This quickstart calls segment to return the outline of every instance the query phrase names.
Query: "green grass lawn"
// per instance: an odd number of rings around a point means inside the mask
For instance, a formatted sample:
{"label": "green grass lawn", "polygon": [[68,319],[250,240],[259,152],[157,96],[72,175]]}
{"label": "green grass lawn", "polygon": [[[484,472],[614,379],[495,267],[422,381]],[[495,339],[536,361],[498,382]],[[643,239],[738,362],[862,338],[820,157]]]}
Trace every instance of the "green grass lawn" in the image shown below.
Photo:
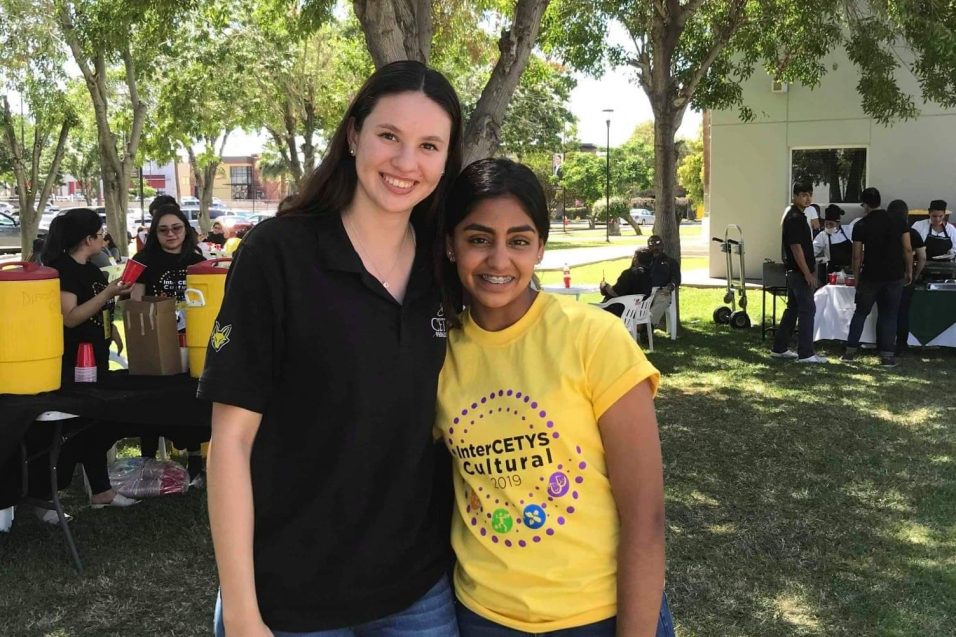
{"label": "green grass lawn", "polygon": [[[668,341],[660,331],[650,358],[664,374],[657,403],[666,474],[668,562],[667,588],[680,637],[903,636],[953,636],[956,618],[956,351],[936,350],[907,354],[895,371],[880,370],[870,355],[853,365],[838,363],[836,345],[822,346],[832,363],[820,367],[770,360],[758,327],[741,332],[714,325],[709,318],[723,290],[681,290],[683,326],[679,341]],[[77,479],[67,497],[79,546],[88,570],[82,578],[74,573],[58,530],[41,526],[27,511],[18,516],[12,534],[0,535],[0,633],[14,635],[208,635],[217,585],[203,492],[150,500],[130,509],[93,511],[84,504]],[[596,282],[600,279],[588,267],[576,268],[573,276]],[[608,278],[622,266],[606,264]]]}
{"label": "green grass lawn", "polygon": [[[629,267],[631,263],[631,257],[571,267],[572,284],[598,284],[602,279],[614,284],[621,272]],[[538,274],[543,285],[557,285],[563,283],[563,270],[559,268],[550,270],[542,270]],[[706,269],[709,260],[705,257],[684,257],[681,262],[681,270],[685,272],[698,269]],[[603,297],[598,294],[586,294],[581,296],[581,300],[587,302],[599,302]],[[550,241],[548,246],[553,247]]]}
{"label": "green grass lawn", "polygon": [[[586,223],[574,222],[569,226],[569,230],[565,232],[560,223],[552,224],[550,231],[548,243],[549,249],[560,249],[592,247],[607,245],[607,240],[605,226],[601,225],[594,229],[589,229]],[[652,227],[646,225],[642,229],[642,235],[636,235],[632,227],[621,223],[621,235],[609,237],[612,245],[627,245],[642,246],[646,244],[647,237],[651,235],[653,231]],[[700,236],[702,226],[698,224],[682,224],[679,228],[679,234],[682,239],[696,238]]]}

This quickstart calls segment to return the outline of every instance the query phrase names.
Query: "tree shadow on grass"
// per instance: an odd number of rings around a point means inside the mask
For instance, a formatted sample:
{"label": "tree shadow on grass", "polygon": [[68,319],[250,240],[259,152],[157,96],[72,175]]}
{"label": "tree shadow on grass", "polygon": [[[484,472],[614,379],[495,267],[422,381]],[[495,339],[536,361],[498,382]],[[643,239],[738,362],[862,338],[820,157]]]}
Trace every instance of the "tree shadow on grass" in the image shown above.
{"label": "tree shadow on grass", "polygon": [[956,356],[947,351],[922,353],[907,360],[900,371],[875,370],[872,360],[856,365],[807,366],[768,360],[766,346],[747,332],[723,334],[718,345],[709,327],[686,331],[679,347],[651,357],[664,373],[665,384],[658,399],[667,486],[669,589],[680,630],[686,635],[952,635],[956,617],[956,451],[956,395],[941,392],[933,381],[956,370]]}

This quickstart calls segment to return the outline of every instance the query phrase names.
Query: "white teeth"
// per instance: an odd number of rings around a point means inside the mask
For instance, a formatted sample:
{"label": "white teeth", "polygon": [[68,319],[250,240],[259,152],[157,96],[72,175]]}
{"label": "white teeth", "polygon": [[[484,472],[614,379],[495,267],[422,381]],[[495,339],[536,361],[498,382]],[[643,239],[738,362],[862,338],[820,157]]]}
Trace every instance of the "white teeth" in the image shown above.
{"label": "white teeth", "polygon": [[414,181],[401,180],[396,178],[385,175],[383,175],[384,181],[390,185],[400,188],[410,188],[414,185]]}
{"label": "white teeth", "polygon": [[515,278],[508,276],[503,276],[481,275],[482,279],[490,283],[497,284],[503,284],[511,282]]}

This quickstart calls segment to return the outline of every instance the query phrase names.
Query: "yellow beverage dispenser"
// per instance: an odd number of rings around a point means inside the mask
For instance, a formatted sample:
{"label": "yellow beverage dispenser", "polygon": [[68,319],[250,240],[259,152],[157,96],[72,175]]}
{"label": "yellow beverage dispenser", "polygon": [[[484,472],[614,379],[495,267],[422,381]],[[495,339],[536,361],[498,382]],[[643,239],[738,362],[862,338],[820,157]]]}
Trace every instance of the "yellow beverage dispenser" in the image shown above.
{"label": "yellow beverage dispenser", "polygon": [[203,369],[207,348],[224,296],[226,275],[232,258],[220,258],[201,262],[187,268],[186,313],[186,340],[188,349],[189,371],[192,377],[199,378]]}
{"label": "yellow beverage dispenser", "polygon": [[33,394],[60,389],[63,346],[63,325],[60,302],[60,289],[57,269],[20,261],[0,263],[0,363],[0,394]]}

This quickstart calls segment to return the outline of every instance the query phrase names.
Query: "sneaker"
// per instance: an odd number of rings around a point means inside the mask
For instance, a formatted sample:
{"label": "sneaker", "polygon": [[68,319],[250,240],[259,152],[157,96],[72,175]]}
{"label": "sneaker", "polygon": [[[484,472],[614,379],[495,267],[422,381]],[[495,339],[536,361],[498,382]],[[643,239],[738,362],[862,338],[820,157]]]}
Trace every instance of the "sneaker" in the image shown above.
{"label": "sneaker", "polygon": [[858,353],[857,348],[847,348],[841,357],[841,361],[848,362],[852,362],[856,360]]}
{"label": "sneaker", "polygon": [[823,364],[828,362],[827,358],[823,356],[817,354],[804,358],[800,358],[796,361],[799,363],[812,364]]}
{"label": "sneaker", "polygon": [[771,351],[770,355],[772,358],[783,359],[798,359],[798,354],[790,350],[785,350],[787,351],[781,352]]}
{"label": "sneaker", "polygon": [[891,356],[883,356],[880,360],[880,367],[888,369],[897,367],[897,362],[895,357]]}

